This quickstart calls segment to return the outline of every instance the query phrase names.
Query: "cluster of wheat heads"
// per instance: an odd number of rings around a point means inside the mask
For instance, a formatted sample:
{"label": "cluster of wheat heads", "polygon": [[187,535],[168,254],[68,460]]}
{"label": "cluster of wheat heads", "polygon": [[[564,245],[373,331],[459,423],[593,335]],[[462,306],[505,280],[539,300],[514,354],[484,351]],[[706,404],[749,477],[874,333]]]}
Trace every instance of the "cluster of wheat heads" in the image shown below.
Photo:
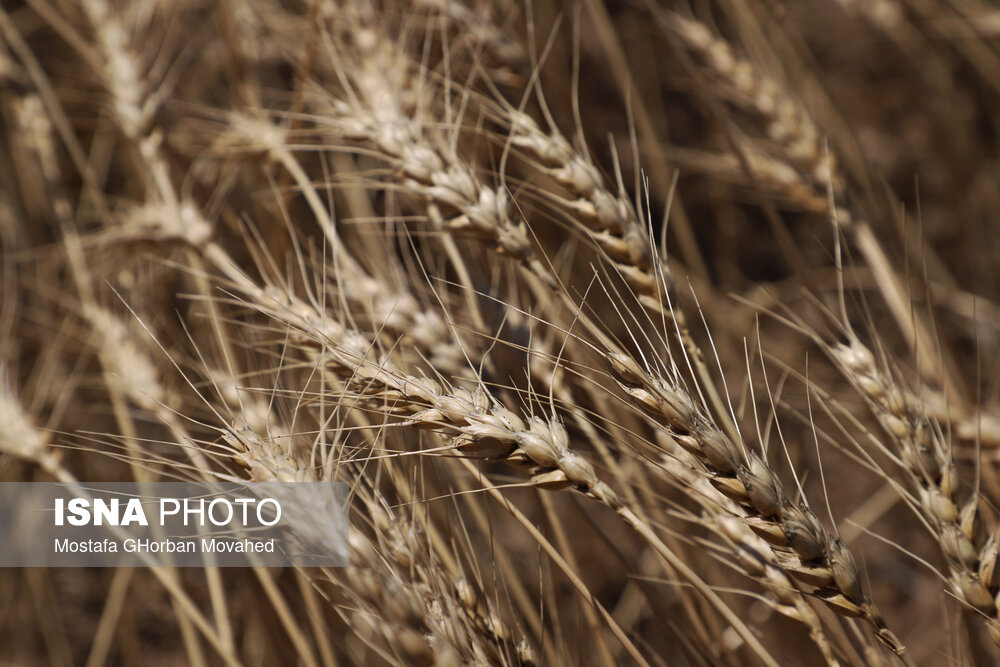
{"label": "cluster of wheat heads", "polygon": [[339,569],[174,570],[10,570],[0,575],[0,660],[14,664],[479,665],[995,664],[1000,657],[1000,272],[996,222],[1000,217],[1000,13],[981,0],[749,2],[446,0],[31,0],[0,9],[0,475],[3,481],[331,480],[350,484],[350,565]]}

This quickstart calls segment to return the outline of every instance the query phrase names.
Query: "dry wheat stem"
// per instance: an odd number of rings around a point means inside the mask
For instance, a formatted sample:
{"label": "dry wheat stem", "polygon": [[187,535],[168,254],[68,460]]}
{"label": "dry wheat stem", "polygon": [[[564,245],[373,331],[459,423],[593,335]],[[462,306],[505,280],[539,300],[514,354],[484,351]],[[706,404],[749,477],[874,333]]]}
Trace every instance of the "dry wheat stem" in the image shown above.
{"label": "dry wheat stem", "polygon": [[787,557],[778,563],[789,575],[802,582],[817,587],[815,594],[840,615],[863,618],[872,626],[878,639],[906,664],[913,663],[904,646],[889,628],[865,589],[860,569],[854,557],[841,540],[830,535],[807,504],[784,491],[777,475],[763,458],[740,441],[739,448],[710,421],[698,414],[690,397],[667,380],[653,375],[626,355],[609,356],[615,376],[623,390],[642,408],[662,419],[678,443],[699,460],[712,484],[722,493],[739,503],[745,514],[738,517]]}
{"label": "dry wheat stem", "polygon": [[950,444],[938,426],[925,415],[919,403],[912,403],[888,373],[878,365],[874,354],[853,334],[849,343],[827,349],[843,373],[867,400],[877,418],[891,439],[903,463],[902,468],[919,495],[916,505],[925,517],[944,553],[956,596],[981,614],[994,641],[1000,643],[1000,619],[996,599],[1000,585],[1000,553],[996,535],[988,537],[980,514],[978,489],[963,503],[959,498],[959,479]]}
{"label": "dry wheat stem", "polygon": [[703,523],[732,546],[732,558],[739,563],[747,575],[754,578],[770,590],[776,601],[773,605],[778,612],[804,624],[829,665],[839,664],[818,616],[803,596],[769,543],[752,530],[746,521],[747,511],[721,492],[701,470],[697,458],[674,442],[671,451],[663,456],[660,463],[665,470],[694,495],[704,511],[696,520]]}

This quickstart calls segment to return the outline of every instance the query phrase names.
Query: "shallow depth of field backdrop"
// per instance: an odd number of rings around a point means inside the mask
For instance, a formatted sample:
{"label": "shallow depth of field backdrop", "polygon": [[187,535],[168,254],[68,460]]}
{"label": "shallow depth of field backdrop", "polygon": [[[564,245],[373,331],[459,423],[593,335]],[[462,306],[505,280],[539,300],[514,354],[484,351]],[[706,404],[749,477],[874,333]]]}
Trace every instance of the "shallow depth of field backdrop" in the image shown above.
{"label": "shallow depth of field backdrop", "polygon": [[0,664],[105,665],[993,665],[1000,657],[1000,10],[986,0],[134,0],[26,0],[0,8],[0,481],[333,480],[351,483],[351,566],[332,570],[9,570],[0,572]]}

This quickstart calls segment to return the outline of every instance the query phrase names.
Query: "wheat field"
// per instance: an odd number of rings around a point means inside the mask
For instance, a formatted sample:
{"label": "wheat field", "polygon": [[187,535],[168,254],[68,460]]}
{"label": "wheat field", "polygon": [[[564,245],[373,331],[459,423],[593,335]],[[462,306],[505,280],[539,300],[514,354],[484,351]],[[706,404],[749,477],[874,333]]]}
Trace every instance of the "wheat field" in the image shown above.
{"label": "wheat field", "polygon": [[0,481],[346,481],[351,488],[348,568],[6,569],[0,572],[0,665],[133,665],[994,665],[1000,658],[1000,11],[986,0],[25,0],[0,7]]}

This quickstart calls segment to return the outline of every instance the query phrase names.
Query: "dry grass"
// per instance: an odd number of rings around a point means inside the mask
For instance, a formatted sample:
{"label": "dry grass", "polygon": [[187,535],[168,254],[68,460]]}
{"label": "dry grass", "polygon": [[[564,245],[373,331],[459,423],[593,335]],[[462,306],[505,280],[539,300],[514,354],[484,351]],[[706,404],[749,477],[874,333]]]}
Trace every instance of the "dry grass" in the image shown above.
{"label": "dry grass", "polygon": [[995,664],[1000,658],[1000,279],[995,221],[1000,219],[1000,12],[979,0],[748,2],[524,2],[512,0],[149,2],[30,0],[0,13],[0,480],[343,480],[352,486],[350,567],[333,570],[11,570],[0,576],[0,659],[13,664],[372,665],[547,664]]}

